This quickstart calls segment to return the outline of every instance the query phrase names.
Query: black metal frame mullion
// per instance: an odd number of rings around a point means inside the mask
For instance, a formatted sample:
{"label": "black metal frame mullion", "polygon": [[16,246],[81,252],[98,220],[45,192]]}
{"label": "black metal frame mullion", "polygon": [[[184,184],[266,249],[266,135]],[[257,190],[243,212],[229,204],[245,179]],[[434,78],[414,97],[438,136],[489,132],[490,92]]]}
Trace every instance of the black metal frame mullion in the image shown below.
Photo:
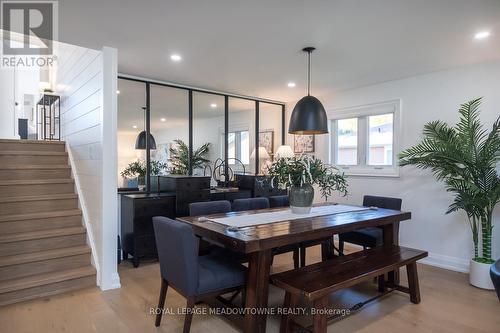
{"label": "black metal frame mullion", "polygon": [[224,180],[225,184],[228,184],[228,175],[229,171],[228,152],[229,146],[228,142],[229,130],[229,96],[225,94],[224,99],[224,142],[224,170],[225,178]]}
{"label": "black metal frame mullion", "polygon": [[193,157],[193,90],[189,90],[188,93],[188,101],[189,131],[189,149],[188,170],[188,175],[192,175],[193,173],[192,159]]}
{"label": "black metal frame mullion", "polygon": [[282,105],[282,119],[281,123],[282,129],[281,133],[282,133],[281,141],[281,145],[285,145],[286,143],[286,133],[285,129],[286,117],[286,112],[285,105]]}
{"label": "black metal frame mullion", "polygon": [[259,101],[255,101],[255,152],[255,175],[259,174],[260,170],[259,147],[259,119],[260,115],[259,114],[260,110],[260,106]]}
{"label": "black metal frame mullion", "polygon": [[150,83],[146,82],[146,110],[145,114],[146,130],[145,128],[146,134],[146,175],[145,179],[146,185],[146,192],[150,194],[151,188],[151,167],[150,162],[151,158],[149,142],[150,140],[150,108],[151,104],[150,97]]}

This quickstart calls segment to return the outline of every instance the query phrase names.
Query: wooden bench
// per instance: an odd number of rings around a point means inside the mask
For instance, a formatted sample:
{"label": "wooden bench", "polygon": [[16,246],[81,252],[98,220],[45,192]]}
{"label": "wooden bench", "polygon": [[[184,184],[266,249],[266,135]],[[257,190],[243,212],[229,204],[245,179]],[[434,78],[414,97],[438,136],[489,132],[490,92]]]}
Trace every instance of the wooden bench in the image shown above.
{"label": "wooden bench", "polygon": [[[363,281],[372,279],[376,277],[382,277],[382,282],[386,273],[391,274],[402,266],[406,266],[409,288],[391,285],[392,288],[409,293],[411,302],[416,304],[420,302],[420,297],[416,261],[427,256],[427,252],[414,249],[396,246],[382,246],[339,257],[301,268],[280,273],[271,276],[272,283],[286,291],[284,304],[283,308],[293,308],[298,305],[300,298],[303,297],[312,302],[314,308],[327,310],[329,295],[335,291],[353,286]],[[318,333],[326,332],[328,317],[324,311],[315,311],[314,317],[313,332]],[[280,332],[291,332],[294,324],[291,316],[282,316]],[[385,289],[384,285],[379,283],[379,288]]]}

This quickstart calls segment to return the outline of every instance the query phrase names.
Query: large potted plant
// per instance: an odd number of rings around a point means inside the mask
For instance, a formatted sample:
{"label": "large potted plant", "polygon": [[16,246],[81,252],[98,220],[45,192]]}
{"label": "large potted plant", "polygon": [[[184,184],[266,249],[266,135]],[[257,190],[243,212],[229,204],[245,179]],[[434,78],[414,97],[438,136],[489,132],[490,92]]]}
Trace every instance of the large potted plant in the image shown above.
{"label": "large potted plant", "polygon": [[347,182],[343,173],[333,165],[326,165],[320,160],[308,155],[300,155],[299,157],[285,158],[280,158],[268,167],[268,174],[271,178],[271,185],[277,186],[281,189],[289,189],[289,194],[290,206],[293,213],[300,214],[306,214],[310,212],[314,197],[314,190],[313,185],[317,184],[320,189],[322,197],[326,199],[333,194],[336,190],[343,196],[347,195]]}
{"label": "large potted plant", "polygon": [[[171,164],[170,172],[173,174],[187,175],[189,170],[189,148],[187,144],[183,141],[179,139],[174,140],[175,146],[169,149],[170,155],[171,156],[169,160]],[[191,160],[191,165],[193,170],[199,168],[203,168],[210,163],[208,156],[210,147],[210,143],[205,143],[193,152]]]}
{"label": "large potted plant", "polygon": [[481,102],[481,98],[477,98],[461,105],[459,110],[460,118],[458,123],[453,127],[441,121],[434,121],[425,125],[423,132],[424,138],[419,144],[406,150],[399,155],[399,162],[401,166],[413,165],[423,169],[429,169],[433,172],[437,179],[445,184],[446,190],[454,195],[454,199],[446,213],[462,210],[466,213],[471,228],[474,247],[474,256],[470,262],[470,283],[475,286],[486,289],[493,289],[488,270],[493,262],[491,251],[493,220],[492,216],[494,208],[500,199],[500,178],[495,168],[500,158],[500,116],[494,123],[490,132],[485,131],[479,119],[479,109]]}

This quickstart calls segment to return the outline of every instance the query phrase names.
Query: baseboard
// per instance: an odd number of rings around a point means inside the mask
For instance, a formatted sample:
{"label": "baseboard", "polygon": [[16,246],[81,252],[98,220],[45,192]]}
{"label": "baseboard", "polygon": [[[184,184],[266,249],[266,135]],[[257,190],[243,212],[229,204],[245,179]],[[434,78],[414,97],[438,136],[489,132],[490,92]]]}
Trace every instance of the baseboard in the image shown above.
{"label": "baseboard", "polygon": [[420,260],[419,262],[425,264],[432,266],[450,270],[458,272],[467,273],[469,272],[469,260],[443,255],[438,254],[429,252],[428,257]]}

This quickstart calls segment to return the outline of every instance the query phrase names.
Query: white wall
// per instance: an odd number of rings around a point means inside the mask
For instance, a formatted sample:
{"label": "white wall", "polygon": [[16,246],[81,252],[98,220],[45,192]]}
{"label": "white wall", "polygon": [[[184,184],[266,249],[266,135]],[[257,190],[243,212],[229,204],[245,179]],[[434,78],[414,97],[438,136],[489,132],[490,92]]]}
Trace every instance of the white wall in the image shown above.
{"label": "white wall", "polygon": [[[113,70],[113,65],[109,65],[109,59],[108,50],[99,51],[71,46],[63,47],[58,59],[57,80],[58,92],[61,96],[61,135],[71,152],[73,170],[76,179],[90,243],[93,249],[94,264],[98,270],[98,283],[103,290],[119,286],[119,280],[116,263],[117,212],[116,203],[116,53],[114,57],[115,62],[113,81],[105,80]],[[112,188],[112,201],[109,200],[108,188]],[[111,262],[107,261],[106,257],[112,255],[115,259]],[[107,174],[112,167],[112,181]],[[109,243],[114,244],[110,254]],[[114,230],[114,235],[108,233],[109,229]],[[108,132],[112,132],[112,137],[108,137]],[[112,116],[114,112],[114,121]]]}
{"label": "white wall", "polygon": [[[335,109],[363,105],[401,98],[401,148],[405,149],[419,142],[424,124],[432,120],[440,119],[454,125],[457,121],[459,104],[480,96],[484,96],[481,115],[481,119],[489,128],[500,112],[500,61],[452,69],[340,92],[319,96],[328,112]],[[400,241],[402,245],[411,246],[429,251],[427,262],[435,265],[460,271],[468,271],[468,261],[473,253],[470,229],[465,216],[462,212],[445,215],[448,206],[452,200],[452,196],[446,192],[444,186],[435,180],[431,173],[410,167],[400,169],[400,178],[366,177],[349,177],[350,196],[346,199],[332,198],[332,200],[354,203],[361,203],[363,194],[370,194],[399,197],[403,199],[403,210],[412,211],[412,220],[401,223]],[[495,221],[493,250],[496,258],[500,257],[500,210],[498,207],[494,216]],[[328,161],[328,135],[316,136],[316,156]],[[287,108],[289,117],[294,104],[290,104]],[[293,145],[293,137],[289,135],[286,140]],[[319,194],[316,199],[320,201]]]}

